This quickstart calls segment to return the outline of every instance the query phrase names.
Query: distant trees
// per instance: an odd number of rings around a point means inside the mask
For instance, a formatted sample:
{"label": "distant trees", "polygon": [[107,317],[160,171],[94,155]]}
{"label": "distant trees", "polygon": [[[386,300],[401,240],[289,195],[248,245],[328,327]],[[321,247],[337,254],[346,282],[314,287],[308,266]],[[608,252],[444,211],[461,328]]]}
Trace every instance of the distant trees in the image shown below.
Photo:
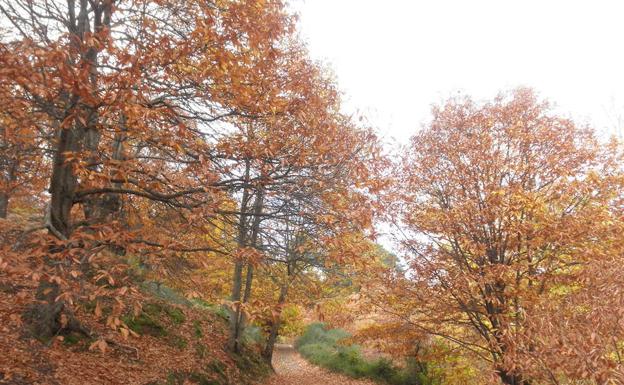
{"label": "distant trees", "polygon": [[[606,292],[589,289],[600,280],[610,288],[622,287],[612,271],[621,271],[622,241],[613,234],[621,228],[621,167],[611,150],[599,146],[591,131],[550,112],[548,103],[539,102],[531,90],[519,89],[480,106],[468,98],[453,99],[434,109],[432,122],[413,137],[405,152],[397,176],[398,199],[392,209],[400,214],[397,223],[406,232],[402,244],[406,254],[406,274],[387,273],[384,278],[385,287],[372,295],[409,335],[438,336],[489,363],[502,382],[509,385],[532,384],[535,379],[557,383],[563,378],[590,379],[603,383],[621,371],[620,342],[624,336],[622,325],[613,323],[610,316],[591,311],[610,299]],[[575,329],[575,340],[563,336],[569,328]],[[562,354],[575,363],[563,365]],[[587,322],[588,310],[593,316],[592,322]]]}

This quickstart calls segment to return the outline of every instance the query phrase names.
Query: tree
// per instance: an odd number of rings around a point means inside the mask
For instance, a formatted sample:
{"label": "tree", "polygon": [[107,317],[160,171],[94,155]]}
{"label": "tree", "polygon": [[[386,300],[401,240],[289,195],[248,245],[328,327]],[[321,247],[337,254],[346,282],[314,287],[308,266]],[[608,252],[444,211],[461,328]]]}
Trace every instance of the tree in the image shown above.
{"label": "tree", "polygon": [[[563,376],[574,378],[593,378],[601,383],[611,377],[617,364],[612,357],[621,347],[611,344],[592,352],[593,366],[582,374],[565,369],[556,357],[569,349],[583,351],[592,338],[622,340],[622,328],[613,324],[606,315],[596,316],[592,325],[578,323],[586,308],[592,309],[606,299],[602,291],[588,291],[597,267],[621,258],[621,244],[611,234],[620,228],[621,208],[614,204],[621,194],[618,163],[599,146],[590,129],[579,127],[570,120],[553,115],[547,102],[539,102],[531,90],[520,89],[498,97],[492,102],[479,105],[467,98],[453,99],[434,109],[432,122],[412,138],[399,169],[397,190],[400,197],[391,208],[401,216],[396,223],[401,229],[407,269],[405,273],[388,272],[384,274],[385,287],[370,296],[407,329],[412,344],[431,336],[441,337],[489,363],[501,381],[508,385],[531,384],[535,379],[556,382]],[[569,339],[563,346],[556,334],[569,323],[575,326],[576,340]],[[588,353],[575,356],[575,366],[587,368]],[[572,297],[584,299],[569,309]],[[604,278],[617,287],[610,274],[603,274]],[[619,271],[622,262],[610,266]]]}
{"label": "tree", "polygon": [[[382,159],[377,141],[370,129],[360,128],[348,117],[340,113],[340,99],[334,82],[322,67],[308,60],[305,48],[293,40],[285,40],[275,60],[280,65],[257,73],[257,82],[264,91],[261,97],[272,101],[268,104],[248,106],[244,115],[237,117],[235,124],[218,141],[219,159],[217,163],[226,187],[238,203],[236,210],[221,211],[225,221],[237,228],[236,240],[238,249],[234,254],[235,262],[232,279],[231,308],[231,332],[230,349],[238,351],[239,341],[245,326],[245,306],[250,299],[256,265],[262,260],[268,232],[276,222],[292,220],[292,216],[309,216],[305,220],[333,222],[336,227],[349,223],[353,227],[368,227],[371,223],[368,191],[376,184],[375,171]],[[288,211],[290,201],[299,203],[306,209],[294,214]]]}
{"label": "tree", "polygon": [[[40,121],[48,135],[53,155],[50,185],[50,229],[57,237],[68,238],[77,227],[72,209],[77,203],[82,206],[86,222],[95,225],[120,205],[119,196],[148,199],[177,209],[192,209],[214,200],[215,175],[210,166],[216,122],[240,113],[258,93],[250,73],[255,57],[272,57],[272,46],[287,29],[289,23],[279,2],[260,7],[230,2],[218,8],[205,1],[181,2],[172,0],[159,3],[103,0],[95,2],[81,1],[34,3],[28,1],[6,2],[2,5],[2,13],[16,29],[19,45],[13,55],[6,55],[3,74],[12,80],[11,87],[24,93],[33,110],[46,114],[48,118]],[[264,27],[254,24],[249,20],[263,20]]]}
{"label": "tree", "polygon": [[[63,296],[70,293],[71,281],[83,280],[83,275],[66,277],[75,262],[83,271],[106,250],[141,254],[228,251],[215,249],[204,237],[178,234],[198,234],[204,226],[212,226],[218,219],[216,212],[228,198],[227,181],[216,170],[220,157],[216,142],[241,115],[271,110],[270,99],[263,98],[263,85],[256,82],[260,73],[274,69],[278,43],[291,29],[291,17],[287,15],[281,2],[221,2],[218,7],[211,1],[152,1],[78,0],[36,2],[20,0],[0,2],[3,20],[12,26],[12,32],[3,36],[2,55],[2,103],[8,111],[19,111],[45,144],[49,199],[45,225],[51,236],[47,245],[35,244],[37,255],[46,256],[45,270],[61,284]],[[176,224],[163,228],[171,231],[152,231],[155,224]],[[37,145],[31,137],[27,146]],[[55,313],[64,308],[54,304]]]}

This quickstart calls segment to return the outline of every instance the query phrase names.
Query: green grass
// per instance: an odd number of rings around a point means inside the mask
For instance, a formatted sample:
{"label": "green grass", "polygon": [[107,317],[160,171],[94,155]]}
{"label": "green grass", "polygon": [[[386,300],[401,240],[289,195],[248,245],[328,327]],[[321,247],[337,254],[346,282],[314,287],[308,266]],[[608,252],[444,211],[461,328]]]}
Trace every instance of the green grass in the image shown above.
{"label": "green grass", "polygon": [[195,298],[190,301],[193,306],[209,312],[216,315],[224,320],[229,320],[229,315],[226,309],[222,306],[211,303],[201,299]]}
{"label": "green grass", "polygon": [[437,383],[427,376],[426,365],[413,361],[408,361],[404,367],[398,367],[389,360],[385,358],[370,360],[364,357],[359,346],[354,344],[346,345],[344,340],[351,336],[346,331],[339,329],[327,329],[323,323],[314,323],[309,326],[301,337],[295,342],[295,346],[302,356],[312,363],[326,368],[335,372],[339,372],[354,378],[366,378],[392,385],[433,385]]}

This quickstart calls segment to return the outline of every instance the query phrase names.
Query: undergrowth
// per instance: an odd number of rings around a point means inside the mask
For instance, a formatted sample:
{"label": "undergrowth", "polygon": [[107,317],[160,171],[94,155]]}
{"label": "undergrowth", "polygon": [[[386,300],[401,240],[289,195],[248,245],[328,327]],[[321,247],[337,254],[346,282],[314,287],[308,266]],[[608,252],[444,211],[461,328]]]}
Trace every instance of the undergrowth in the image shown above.
{"label": "undergrowth", "polygon": [[360,346],[353,344],[345,344],[346,340],[350,337],[349,333],[341,329],[328,329],[323,323],[315,323],[308,326],[303,334],[295,343],[295,347],[303,357],[312,363],[326,368],[332,371],[341,373],[356,378],[366,378],[392,385],[436,385],[440,384],[428,375],[426,364],[409,359],[401,368],[385,357],[371,360],[363,356]]}

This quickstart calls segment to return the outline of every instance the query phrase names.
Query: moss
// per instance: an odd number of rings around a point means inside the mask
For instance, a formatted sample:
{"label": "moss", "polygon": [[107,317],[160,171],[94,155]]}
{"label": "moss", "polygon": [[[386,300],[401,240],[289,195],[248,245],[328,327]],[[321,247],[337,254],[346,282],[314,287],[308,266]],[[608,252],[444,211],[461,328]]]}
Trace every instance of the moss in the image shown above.
{"label": "moss", "polygon": [[143,335],[151,335],[157,337],[161,337],[167,335],[165,328],[154,318],[148,314],[143,312],[137,317],[126,316],[122,317],[122,321],[132,330],[137,333]]}
{"label": "moss", "polygon": [[217,376],[220,380],[219,384],[220,383],[224,384],[228,384],[229,382],[227,375],[225,371],[225,365],[221,362],[216,360],[212,360],[207,366],[206,368],[206,372],[211,372],[217,375]]}
{"label": "moss", "polygon": [[197,356],[201,359],[205,358],[207,356],[208,350],[206,346],[202,344],[199,343],[195,345],[195,352]]}
{"label": "moss", "polygon": [[64,336],[63,337],[63,344],[67,346],[71,346],[76,345],[82,341],[86,339],[85,338],[84,336],[77,333],[71,333]]}
{"label": "moss", "polygon": [[186,318],[183,312],[179,309],[171,306],[158,303],[149,303],[143,306],[143,312],[150,316],[154,318],[160,318],[163,312],[176,324],[181,324],[185,322]]}
{"label": "moss", "polygon": [[212,360],[207,366],[208,370],[223,376],[225,376],[225,367],[223,363],[219,361],[215,360]]}
{"label": "moss", "polygon": [[178,335],[170,335],[168,338],[168,343],[173,346],[181,350],[185,349],[188,345],[188,341],[184,338]]}
{"label": "moss", "polygon": [[[87,301],[82,303],[82,306],[86,313],[94,313],[97,303],[96,299],[91,301]],[[105,305],[101,307],[102,315],[105,317],[111,314],[112,311],[112,307],[108,305]]]}
{"label": "moss", "polygon": [[167,314],[175,324],[181,324],[185,322],[186,318],[184,314],[181,309],[171,307],[170,308],[166,308],[165,310]]}
{"label": "moss", "polygon": [[128,273],[131,278],[133,282],[143,282],[145,278],[147,270],[140,257],[135,256],[131,255],[127,258],[126,262],[128,266]]}
{"label": "moss", "polygon": [[199,320],[195,320],[193,323],[194,333],[195,337],[199,339],[199,338],[203,337],[203,332],[201,327],[201,323]]}
{"label": "moss", "polygon": [[196,382],[201,385],[220,385],[223,384],[213,379],[208,378],[204,375],[200,373],[193,372],[189,374],[189,379]]}
{"label": "moss", "polygon": [[[182,324],[186,319],[185,315],[180,309],[173,307],[157,303],[149,303],[144,305],[141,314],[138,316],[126,315],[121,318],[130,329],[139,334],[145,334],[160,337],[164,336],[168,334],[166,329],[160,321],[161,321],[164,315],[168,316],[171,321],[175,324]],[[181,345],[176,342],[176,346]]]}

